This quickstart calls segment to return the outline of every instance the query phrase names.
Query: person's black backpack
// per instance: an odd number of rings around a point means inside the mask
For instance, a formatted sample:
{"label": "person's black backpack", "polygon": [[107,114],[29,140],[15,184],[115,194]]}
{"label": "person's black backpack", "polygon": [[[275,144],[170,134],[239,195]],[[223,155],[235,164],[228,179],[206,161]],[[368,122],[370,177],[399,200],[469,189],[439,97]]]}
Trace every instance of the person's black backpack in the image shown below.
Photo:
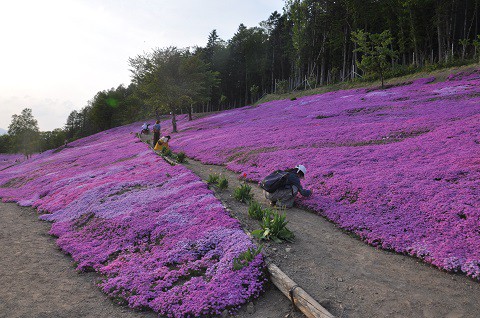
{"label": "person's black backpack", "polygon": [[280,188],[286,185],[288,173],[287,171],[277,170],[265,177],[260,183],[260,187],[271,194]]}

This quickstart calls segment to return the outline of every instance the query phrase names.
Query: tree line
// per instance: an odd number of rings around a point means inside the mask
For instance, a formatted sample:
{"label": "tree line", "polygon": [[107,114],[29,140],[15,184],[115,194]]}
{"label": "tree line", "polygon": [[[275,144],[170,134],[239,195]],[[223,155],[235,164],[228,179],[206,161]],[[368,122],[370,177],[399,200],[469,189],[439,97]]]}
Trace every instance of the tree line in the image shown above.
{"label": "tree line", "polygon": [[[369,80],[403,75],[424,69],[429,70],[478,60],[480,40],[479,4],[477,0],[286,0],[283,13],[274,12],[257,27],[248,28],[241,24],[232,39],[223,42],[213,30],[205,48],[199,48],[199,52],[212,69],[220,74],[221,86],[209,96],[214,109],[224,109],[220,102],[222,94],[229,107],[249,104],[260,96],[270,93],[281,93],[292,90],[306,89],[338,82],[365,79]],[[369,55],[369,49],[375,45],[379,51],[377,55],[390,64],[382,67],[383,71],[362,62],[364,57]],[[354,35],[363,33],[367,41],[366,46],[362,47],[362,38]]]}
{"label": "tree line", "polygon": [[[247,105],[256,101],[266,94],[278,94],[346,81],[382,79],[402,75],[422,70],[428,70],[479,61],[480,47],[479,0],[286,0],[283,12],[274,12],[257,26],[250,28],[241,23],[232,38],[228,40],[221,39],[216,30],[210,31],[205,47],[181,48],[157,48],[129,59],[132,80],[128,86],[120,86],[99,92],[81,110],[70,112],[64,128],[43,134],[44,146],[37,146],[37,150],[58,145],[66,139],[73,140],[110,128],[149,118],[171,115],[173,127],[176,131],[176,115],[183,113],[188,114],[223,110]],[[10,146],[4,141],[10,137],[1,138],[0,151],[18,151],[20,146]]]}

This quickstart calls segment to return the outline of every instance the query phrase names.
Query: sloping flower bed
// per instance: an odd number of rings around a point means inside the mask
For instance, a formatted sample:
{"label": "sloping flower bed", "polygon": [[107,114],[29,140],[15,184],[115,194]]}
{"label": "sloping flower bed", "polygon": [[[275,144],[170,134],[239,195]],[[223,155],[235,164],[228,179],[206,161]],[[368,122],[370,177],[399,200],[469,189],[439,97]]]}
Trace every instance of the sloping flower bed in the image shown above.
{"label": "sloping flower bed", "polygon": [[217,315],[225,309],[233,310],[261,292],[263,283],[263,260],[260,254],[247,266],[239,270],[233,270],[233,260],[253,245],[236,220],[231,218],[209,189],[198,177],[182,166],[170,166],[130,133],[136,125],[111,130],[70,143],[66,149],[43,153],[28,161],[0,172],[0,195],[4,202],[15,201],[22,205],[31,205],[44,213],[40,219],[53,221],[51,234],[58,236],[57,244],[76,261],[78,270],[94,270],[102,274],[101,288],[110,296],[124,300],[133,308],[150,308],[164,315],[176,317]]}
{"label": "sloping flower bed", "polygon": [[433,77],[381,90],[346,90],[288,100],[273,101],[261,105],[228,111],[190,122],[179,121],[180,133],[171,141],[174,151],[185,151],[187,155],[207,163],[224,164],[231,170],[247,174],[249,179],[257,181],[275,169],[292,167],[300,163],[307,167],[305,186],[314,190],[314,195],[307,199],[300,199],[301,204],[327,217],[345,229],[352,231],[372,245],[415,256],[444,269],[463,272],[476,278],[480,276],[480,70],[466,74],[454,74],[447,81],[435,83]]}

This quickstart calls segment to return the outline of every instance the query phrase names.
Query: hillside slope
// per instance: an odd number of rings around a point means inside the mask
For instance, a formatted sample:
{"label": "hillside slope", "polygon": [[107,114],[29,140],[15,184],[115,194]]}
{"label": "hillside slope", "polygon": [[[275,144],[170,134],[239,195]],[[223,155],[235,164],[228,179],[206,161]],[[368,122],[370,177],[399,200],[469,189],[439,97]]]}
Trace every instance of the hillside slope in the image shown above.
{"label": "hillside slope", "polygon": [[185,151],[187,155],[208,163],[221,164],[234,171],[245,173],[250,180],[257,181],[275,169],[292,167],[300,163],[307,167],[305,186],[314,190],[312,198],[298,200],[300,204],[321,214],[375,246],[415,256],[447,270],[461,271],[475,278],[480,277],[480,180],[480,70],[452,75],[444,82],[434,82],[434,78],[428,78],[382,90],[359,89],[333,92],[290,100],[273,101],[254,107],[244,107],[188,122],[184,120],[179,122],[180,133],[174,136],[171,144],[176,151]]}
{"label": "hillside slope", "polygon": [[101,289],[110,296],[125,300],[132,308],[150,308],[168,317],[203,316],[219,314],[225,309],[234,310],[260,293],[264,283],[262,254],[257,255],[242,268],[235,270],[233,264],[236,258],[254,245],[241,228],[238,221],[230,217],[220,202],[199,178],[183,166],[171,166],[155,154],[132,134],[133,125],[110,130],[70,143],[68,147],[42,153],[31,159],[4,170],[0,174],[0,196],[4,202],[16,202],[24,206],[33,206],[43,213],[41,219],[54,222],[50,233],[58,237],[57,244],[76,261],[78,270],[95,270],[102,275]]}

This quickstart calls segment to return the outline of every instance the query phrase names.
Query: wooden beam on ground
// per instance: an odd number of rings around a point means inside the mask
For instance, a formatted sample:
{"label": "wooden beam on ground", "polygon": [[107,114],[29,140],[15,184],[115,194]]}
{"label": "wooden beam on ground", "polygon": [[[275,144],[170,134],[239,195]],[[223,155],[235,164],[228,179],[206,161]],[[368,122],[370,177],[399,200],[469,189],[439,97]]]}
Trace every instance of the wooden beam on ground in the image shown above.
{"label": "wooden beam on ground", "polygon": [[175,166],[177,163],[173,160],[169,158],[168,157],[163,155],[160,152],[154,151],[163,158],[168,163],[173,166]]}
{"label": "wooden beam on ground", "polygon": [[267,265],[270,273],[270,279],[281,292],[290,299],[297,308],[308,318],[331,318],[335,317],[331,314],[300,287],[274,264],[271,263]]}
{"label": "wooden beam on ground", "polygon": [[[270,275],[270,279],[277,288],[291,301],[293,301],[294,306],[298,308],[307,318],[336,318],[332,314],[311,297],[306,291],[297,284],[282,271],[277,266],[267,259],[266,258],[267,268]],[[255,240],[255,239],[251,233],[244,229],[244,231],[250,239]],[[224,207],[232,216],[232,211],[224,205]]]}

